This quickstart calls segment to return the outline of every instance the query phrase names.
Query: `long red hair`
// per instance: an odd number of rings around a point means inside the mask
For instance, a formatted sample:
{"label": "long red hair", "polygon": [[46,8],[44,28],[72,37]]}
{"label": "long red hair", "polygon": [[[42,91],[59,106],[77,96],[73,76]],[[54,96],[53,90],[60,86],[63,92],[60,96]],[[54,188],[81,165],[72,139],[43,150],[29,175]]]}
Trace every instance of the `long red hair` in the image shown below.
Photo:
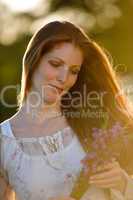
{"label": "long red hair", "polygon": [[[45,53],[49,51],[57,44],[61,42],[68,42],[73,44],[81,49],[84,55],[84,60],[76,82],[74,86],[68,91],[72,94],[72,99],[68,101],[67,94],[62,97],[62,112],[65,113],[66,118],[69,124],[75,132],[83,145],[85,150],[87,150],[89,143],[91,139],[91,131],[92,127],[101,127],[108,119],[108,127],[112,125],[116,121],[120,121],[124,125],[129,127],[129,132],[132,132],[133,128],[133,117],[132,108],[130,107],[125,95],[122,93],[122,89],[119,84],[118,77],[113,69],[113,67],[109,61],[108,57],[101,47],[95,42],[88,37],[82,29],[69,22],[65,21],[54,21],[45,25],[39,30],[34,34],[29,43],[23,58],[23,67],[21,87],[21,91],[19,97],[19,107],[23,104],[32,85],[32,77],[36,69],[41,58]],[[96,108],[87,106],[75,107],[74,109],[71,105],[71,101],[73,100],[74,96],[73,92],[78,91],[83,97],[83,89],[84,84],[88,94],[94,91],[98,94],[105,93],[103,100],[103,105],[105,106],[100,106],[100,102],[97,102]],[[89,111],[90,115],[84,117],[80,115],[81,116],[76,117],[76,112],[82,113],[84,111]],[[73,112],[75,116],[69,114]],[[102,113],[100,117],[99,115],[100,111]],[[89,141],[86,144],[86,138]]]}

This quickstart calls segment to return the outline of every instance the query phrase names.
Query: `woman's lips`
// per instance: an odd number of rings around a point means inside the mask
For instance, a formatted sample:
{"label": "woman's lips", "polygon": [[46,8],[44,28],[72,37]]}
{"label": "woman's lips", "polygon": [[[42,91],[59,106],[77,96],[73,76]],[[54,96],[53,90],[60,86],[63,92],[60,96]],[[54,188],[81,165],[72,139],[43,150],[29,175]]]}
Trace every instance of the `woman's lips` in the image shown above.
{"label": "woman's lips", "polygon": [[63,92],[63,89],[60,88],[56,86],[52,85],[49,85],[55,88],[59,91],[59,93]]}

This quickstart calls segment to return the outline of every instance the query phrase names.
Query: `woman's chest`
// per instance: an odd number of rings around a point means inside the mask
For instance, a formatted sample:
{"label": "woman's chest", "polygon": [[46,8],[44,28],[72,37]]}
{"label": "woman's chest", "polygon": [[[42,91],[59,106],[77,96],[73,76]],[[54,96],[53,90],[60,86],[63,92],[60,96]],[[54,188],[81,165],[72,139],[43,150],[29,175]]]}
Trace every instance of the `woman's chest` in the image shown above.
{"label": "woman's chest", "polygon": [[[17,193],[23,196],[25,192],[25,194],[31,195],[34,194],[38,199],[38,195],[42,194],[43,193],[47,196],[52,196],[64,194],[68,195],[70,192],[79,172],[80,172],[81,167],[80,160],[84,157],[85,153],[82,148],[81,146],[75,138],[70,145],[60,152],[55,153],[44,156],[29,157],[24,154],[21,151],[16,157],[16,159],[12,160],[8,166],[8,173],[11,186],[15,189]],[[29,198],[28,196],[27,199]],[[33,199],[35,198],[30,198]]]}

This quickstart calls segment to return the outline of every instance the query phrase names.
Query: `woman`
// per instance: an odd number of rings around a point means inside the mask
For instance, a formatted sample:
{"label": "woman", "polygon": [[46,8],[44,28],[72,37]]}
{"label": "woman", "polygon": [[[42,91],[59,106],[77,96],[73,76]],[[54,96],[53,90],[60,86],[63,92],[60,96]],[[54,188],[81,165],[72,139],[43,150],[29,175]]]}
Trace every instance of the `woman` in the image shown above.
{"label": "woman", "polygon": [[[84,33],[80,28],[69,22],[54,21],[43,26],[32,38],[28,46],[23,59],[23,66],[21,90],[19,97],[19,110],[13,117],[1,123],[1,199],[6,199],[14,198],[18,200],[26,200],[63,199],[68,200],[72,199],[71,194],[72,189],[77,179],[76,179],[82,167],[81,160],[85,163],[87,158],[85,156],[92,139],[90,130],[94,127],[101,127],[105,122],[108,117],[108,127],[111,127],[115,121],[119,121],[125,125],[132,131],[132,122],[133,120],[131,110],[130,112],[124,96],[120,95],[121,91],[115,74],[109,61],[103,50]],[[88,178],[89,183],[87,192],[83,195],[83,199],[93,200],[98,199],[131,199],[133,186],[132,180],[129,175],[132,174],[133,167],[128,156],[127,162],[119,161],[113,161],[97,168],[97,172],[94,177]],[[106,190],[110,191],[107,197]],[[86,173],[86,179],[89,174]]]}

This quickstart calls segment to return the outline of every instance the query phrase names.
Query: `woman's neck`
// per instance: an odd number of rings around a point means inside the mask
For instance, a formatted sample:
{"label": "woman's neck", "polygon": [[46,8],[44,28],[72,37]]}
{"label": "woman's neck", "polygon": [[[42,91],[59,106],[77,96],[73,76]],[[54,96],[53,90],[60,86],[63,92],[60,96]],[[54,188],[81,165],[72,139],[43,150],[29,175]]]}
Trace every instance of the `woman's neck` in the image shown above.
{"label": "woman's neck", "polygon": [[33,105],[30,101],[30,105],[28,101],[25,101],[21,107],[18,112],[20,115],[21,116],[26,117],[29,122],[35,122],[40,124],[49,119],[51,119],[62,116],[61,109],[59,104],[54,105],[50,105],[52,106],[46,104],[33,106]]}

